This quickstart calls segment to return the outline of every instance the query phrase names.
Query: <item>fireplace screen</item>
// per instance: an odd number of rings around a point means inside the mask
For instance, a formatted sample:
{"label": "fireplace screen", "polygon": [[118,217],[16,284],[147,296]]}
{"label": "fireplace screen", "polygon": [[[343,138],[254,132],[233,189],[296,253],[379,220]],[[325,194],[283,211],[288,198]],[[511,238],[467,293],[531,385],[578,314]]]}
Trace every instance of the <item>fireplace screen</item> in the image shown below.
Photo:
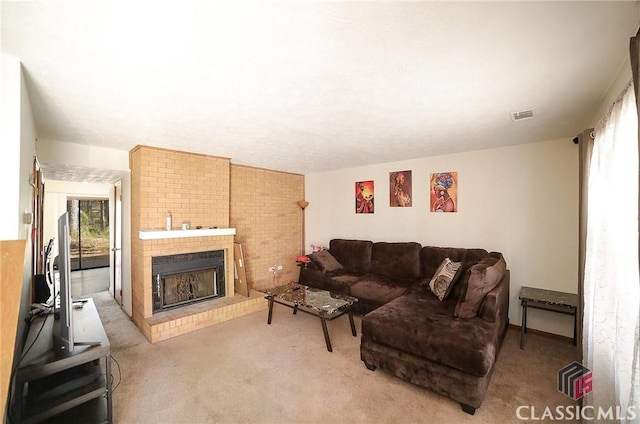
{"label": "fireplace screen", "polygon": [[170,305],[181,304],[205,297],[217,296],[216,281],[216,269],[210,269],[193,272],[188,272],[165,276],[163,287],[164,302],[165,306]]}
{"label": "fireplace screen", "polygon": [[154,277],[153,286],[153,313],[203,300],[225,296],[224,273],[224,251],[219,251],[203,252],[175,255],[156,257],[152,258],[153,273]]}

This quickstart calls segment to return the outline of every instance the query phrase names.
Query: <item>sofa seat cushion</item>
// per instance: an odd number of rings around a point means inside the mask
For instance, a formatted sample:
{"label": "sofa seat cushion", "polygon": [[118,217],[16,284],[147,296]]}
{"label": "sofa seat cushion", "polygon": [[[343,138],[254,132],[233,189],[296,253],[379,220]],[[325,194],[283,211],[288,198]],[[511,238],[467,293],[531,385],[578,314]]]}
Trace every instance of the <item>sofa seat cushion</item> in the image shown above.
{"label": "sofa seat cushion", "polygon": [[408,285],[404,281],[400,284],[396,281],[383,277],[368,274],[362,277],[351,286],[351,295],[359,298],[360,299],[365,299],[374,304],[384,304],[396,298],[404,293]]}
{"label": "sofa seat cushion", "polygon": [[497,330],[494,324],[478,318],[467,320],[454,318],[453,314],[458,299],[448,299],[441,302],[425,286],[415,285],[406,291],[405,294],[369,313],[362,320],[362,337],[470,374],[482,377],[490,371],[496,358],[499,346]]}
{"label": "sofa seat cushion", "polygon": [[[300,272],[299,283],[307,286],[349,295],[351,284],[349,281],[349,274],[345,270],[339,270],[325,273],[317,269],[303,268]],[[357,280],[358,276],[354,276],[353,279]]]}
{"label": "sofa seat cushion", "polygon": [[363,277],[362,274],[344,273],[336,273],[332,275],[331,274],[331,278],[337,282],[346,284],[350,286],[352,286],[352,285]]}

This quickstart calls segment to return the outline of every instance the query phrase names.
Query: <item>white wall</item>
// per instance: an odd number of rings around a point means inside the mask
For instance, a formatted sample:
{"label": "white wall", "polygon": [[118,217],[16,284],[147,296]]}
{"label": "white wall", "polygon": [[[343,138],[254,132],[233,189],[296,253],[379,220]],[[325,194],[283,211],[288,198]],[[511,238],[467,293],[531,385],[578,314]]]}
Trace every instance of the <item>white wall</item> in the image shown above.
{"label": "white wall", "polygon": [[[510,323],[520,325],[521,317],[518,296],[519,288],[523,285],[577,293],[578,170],[578,149],[569,138],[502,148],[397,162],[305,175],[306,197],[310,204],[305,211],[307,252],[311,243],[327,245],[332,238],[369,239],[375,241],[416,241],[424,245],[464,247],[479,247],[503,253],[511,272]],[[459,179],[458,212],[447,214],[429,213],[429,177],[432,172],[457,171]],[[412,170],[413,208],[389,208],[389,171]],[[544,311],[531,310],[528,316],[528,327],[567,336],[573,335],[573,321],[570,317]],[[362,180],[375,180],[375,213],[369,215],[355,214],[354,183]]]}
{"label": "white wall", "polygon": [[18,239],[31,239],[31,225],[24,223],[24,212],[34,213],[34,188],[30,183],[33,179],[33,173],[34,159],[36,155],[36,131],[29,96],[23,74],[20,72],[20,146],[19,162],[20,166],[19,177],[19,206],[16,215],[18,234]]}
{"label": "white wall", "polygon": [[55,164],[78,167],[98,169],[124,171],[122,172],[129,173],[129,151],[93,146],[82,144],[39,138],[37,144],[37,149],[39,161],[44,164]]}
{"label": "white wall", "polygon": [[19,173],[20,161],[18,161],[20,146],[20,62],[2,53],[1,61],[0,98],[0,131],[3,153],[0,157],[0,166],[3,184],[3,206],[0,210],[0,240],[13,240],[18,239],[18,226],[15,218],[16,212],[19,208],[19,192],[20,188]]}
{"label": "white wall", "polygon": [[[11,240],[26,239],[25,256],[21,286],[21,294],[15,351],[20,352],[23,347],[27,326],[24,319],[29,311],[32,297],[31,288],[33,259],[31,237],[31,225],[23,223],[23,212],[33,212],[33,189],[30,183],[34,160],[36,131],[26,85],[22,73],[20,61],[3,53],[0,60],[0,136],[2,152],[0,156],[0,173],[3,183],[1,192],[3,201],[0,211],[0,240]],[[14,355],[15,362],[20,355]],[[12,282],[2,282],[3,286]]]}
{"label": "white wall", "polygon": [[[34,201],[33,188],[30,183],[33,173],[33,164],[36,147],[36,131],[26,84],[19,64],[19,73],[20,101],[19,108],[20,136],[17,142],[19,146],[19,156],[11,159],[19,163],[18,182],[18,206],[12,218],[17,230],[17,239],[27,239],[25,261],[23,270],[22,291],[16,346],[16,352],[23,347],[22,342],[28,328],[24,320],[29,311],[32,297],[33,253],[33,247],[31,236],[32,225],[25,224],[23,218],[24,212],[33,212],[33,205]],[[18,356],[14,355],[14,360]],[[5,199],[3,195],[3,204]]]}
{"label": "white wall", "polygon": [[0,240],[10,240],[30,238],[30,226],[23,223],[23,213],[33,211],[33,191],[29,183],[35,154],[35,139],[36,135],[30,103],[19,60],[2,53],[0,68],[0,138],[2,142],[2,155],[0,155],[0,166],[3,185],[2,191],[3,203],[0,213]]}

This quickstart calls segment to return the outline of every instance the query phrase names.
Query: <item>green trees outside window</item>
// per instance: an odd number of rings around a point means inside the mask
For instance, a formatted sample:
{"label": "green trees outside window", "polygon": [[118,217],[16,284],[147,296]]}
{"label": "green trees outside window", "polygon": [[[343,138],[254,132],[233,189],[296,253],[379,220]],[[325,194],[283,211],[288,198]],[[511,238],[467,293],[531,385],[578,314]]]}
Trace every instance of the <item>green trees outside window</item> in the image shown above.
{"label": "green trees outside window", "polygon": [[69,213],[71,246],[71,270],[77,270],[88,269],[109,266],[109,201],[105,199],[72,199],[67,201],[67,209]]}

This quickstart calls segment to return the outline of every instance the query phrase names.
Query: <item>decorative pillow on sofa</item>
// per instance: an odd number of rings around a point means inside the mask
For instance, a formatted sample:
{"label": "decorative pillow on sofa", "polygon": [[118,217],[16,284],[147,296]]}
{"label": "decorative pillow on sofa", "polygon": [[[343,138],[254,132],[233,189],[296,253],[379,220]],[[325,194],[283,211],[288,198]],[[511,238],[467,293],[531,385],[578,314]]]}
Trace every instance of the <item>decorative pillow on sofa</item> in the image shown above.
{"label": "decorative pillow on sofa", "polygon": [[338,270],[343,268],[343,267],[328,250],[323,250],[318,252],[308,255],[311,261],[324,273]]}
{"label": "decorative pillow on sofa", "polygon": [[430,290],[437,296],[440,301],[443,301],[449,294],[455,282],[461,274],[460,271],[462,266],[462,262],[452,262],[449,258],[445,258],[439,266],[429,284]]}
{"label": "decorative pillow on sofa", "polygon": [[464,288],[455,310],[455,316],[461,318],[472,318],[476,316],[486,295],[496,287],[502,279],[506,271],[506,262],[501,254],[492,253],[489,257],[471,267],[469,271],[469,277],[465,288]]}

